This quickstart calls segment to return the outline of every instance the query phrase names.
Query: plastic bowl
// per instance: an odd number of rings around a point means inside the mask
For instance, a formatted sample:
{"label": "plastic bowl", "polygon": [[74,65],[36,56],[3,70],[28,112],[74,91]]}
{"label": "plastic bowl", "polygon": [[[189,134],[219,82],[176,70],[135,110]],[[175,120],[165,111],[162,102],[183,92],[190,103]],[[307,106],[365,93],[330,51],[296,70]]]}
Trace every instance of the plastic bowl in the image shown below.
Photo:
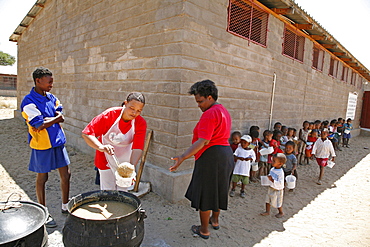
{"label": "plastic bowl", "polygon": [[136,176],[135,170],[133,173],[131,177],[129,178],[124,178],[119,175],[117,171],[115,173],[116,180],[116,184],[121,187],[130,187],[134,182],[134,180]]}

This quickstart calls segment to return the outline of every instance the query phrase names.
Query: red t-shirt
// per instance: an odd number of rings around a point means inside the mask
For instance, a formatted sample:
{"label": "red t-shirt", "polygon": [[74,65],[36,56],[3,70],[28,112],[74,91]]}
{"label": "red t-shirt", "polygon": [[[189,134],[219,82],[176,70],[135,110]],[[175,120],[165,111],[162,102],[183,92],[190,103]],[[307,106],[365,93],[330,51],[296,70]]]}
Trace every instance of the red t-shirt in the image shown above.
{"label": "red t-shirt", "polygon": [[272,139],[269,144],[269,145],[273,147],[274,149],[273,153],[268,155],[268,163],[272,163],[272,158],[274,154],[279,153],[284,153],[280,148],[280,141],[275,141],[277,140]]}
{"label": "red t-shirt", "polygon": [[230,146],[231,147],[233,152],[236,152],[234,151],[238,148],[239,144],[237,144],[231,143]]}
{"label": "red t-shirt", "polygon": [[[108,132],[108,131],[120,115],[122,111],[123,107],[113,107],[106,110],[102,113],[92,119],[82,132],[87,135],[92,135],[98,138],[99,141],[101,141],[101,136]],[[135,133],[134,135],[132,149],[139,149],[143,150],[144,146],[147,125],[145,119],[138,115],[135,119]],[[108,169],[110,168],[106,166],[107,162],[104,152],[97,151],[96,149],[95,164],[96,167],[102,170]],[[119,124],[119,128],[124,135],[131,129],[131,121],[126,122],[120,119]]]}
{"label": "red t-shirt", "polygon": [[192,143],[196,142],[200,138],[210,140],[209,144],[205,145],[202,149],[195,154],[196,161],[202,154],[205,150],[212,146],[217,145],[228,146],[230,145],[228,141],[231,129],[231,119],[230,115],[224,106],[220,104],[216,104],[211,107],[204,112],[198,122],[193,131],[193,136]]}

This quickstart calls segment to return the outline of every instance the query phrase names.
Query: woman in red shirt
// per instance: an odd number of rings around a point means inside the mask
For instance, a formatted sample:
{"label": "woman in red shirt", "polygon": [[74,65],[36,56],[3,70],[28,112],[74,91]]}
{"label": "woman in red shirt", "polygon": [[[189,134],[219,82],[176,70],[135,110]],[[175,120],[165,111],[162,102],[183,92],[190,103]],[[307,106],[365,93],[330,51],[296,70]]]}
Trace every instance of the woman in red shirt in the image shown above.
{"label": "woman in red shirt", "polygon": [[141,93],[133,92],[128,95],[121,107],[113,107],[108,109],[94,118],[85,128],[82,132],[82,136],[88,145],[96,150],[95,165],[98,168],[100,176],[100,188],[103,190],[127,190],[127,188],[117,186],[116,183],[115,173],[117,165],[112,156],[114,153],[120,163],[128,162],[136,166],[141,157],[144,144],[147,124],[145,120],[140,115],[145,104],[145,98]]}
{"label": "woman in red shirt", "polygon": [[183,154],[172,158],[176,163],[169,168],[171,172],[175,171],[185,159],[195,156],[195,164],[192,178],[187,191],[185,197],[191,201],[191,206],[195,208],[200,214],[200,226],[193,225],[191,229],[194,233],[207,240],[210,235],[208,228],[208,224],[212,225],[213,229],[219,229],[219,224],[218,220],[221,209],[226,210],[228,201],[228,191],[231,177],[234,166],[233,153],[228,142],[231,129],[231,119],[230,115],[224,106],[216,102],[218,97],[218,91],[213,81],[205,80],[196,83],[189,89],[189,94],[194,95],[196,102],[203,113],[193,132],[192,146],[187,149]]}

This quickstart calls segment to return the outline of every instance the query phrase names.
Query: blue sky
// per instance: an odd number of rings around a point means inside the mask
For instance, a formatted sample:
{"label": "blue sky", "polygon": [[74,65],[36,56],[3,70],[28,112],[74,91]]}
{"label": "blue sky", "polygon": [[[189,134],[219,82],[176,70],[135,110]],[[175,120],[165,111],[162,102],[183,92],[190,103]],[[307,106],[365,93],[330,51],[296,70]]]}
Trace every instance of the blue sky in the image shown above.
{"label": "blue sky", "polygon": [[[370,47],[369,49],[370,33],[367,28],[370,23],[370,0],[365,0],[294,0],[299,5],[318,22],[331,34],[350,52],[365,66],[370,70]],[[0,0],[0,50],[15,56],[17,55],[17,46],[15,42],[8,41],[10,36],[36,1],[34,0]],[[16,74],[16,64],[12,66],[0,66],[0,73]]]}

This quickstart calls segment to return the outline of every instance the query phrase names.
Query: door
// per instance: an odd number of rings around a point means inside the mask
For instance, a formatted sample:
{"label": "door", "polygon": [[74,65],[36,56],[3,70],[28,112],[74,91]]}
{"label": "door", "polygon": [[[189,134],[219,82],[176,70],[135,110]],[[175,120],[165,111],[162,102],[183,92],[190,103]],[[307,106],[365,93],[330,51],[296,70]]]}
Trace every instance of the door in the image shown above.
{"label": "door", "polygon": [[370,91],[366,91],[364,92],[363,101],[362,112],[361,116],[360,125],[362,128],[370,128]]}

